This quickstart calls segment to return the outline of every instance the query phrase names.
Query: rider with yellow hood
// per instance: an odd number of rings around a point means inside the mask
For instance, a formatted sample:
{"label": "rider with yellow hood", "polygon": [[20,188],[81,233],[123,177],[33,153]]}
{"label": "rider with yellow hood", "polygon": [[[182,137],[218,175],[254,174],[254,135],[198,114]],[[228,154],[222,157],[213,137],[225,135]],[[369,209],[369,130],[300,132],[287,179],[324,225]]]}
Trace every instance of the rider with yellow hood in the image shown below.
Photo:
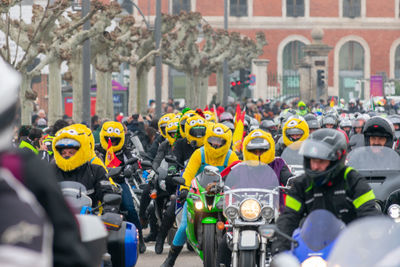
{"label": "rider with yellow hood", "polygon": [[[283,127],[282,134],[282,139],[279,140],[276,149],[276,153],[279,157],[285,148],[295,143],[299,144],[303,141],[307,139],[309,135],[309,128],[307,123],[302,116],[294,115],[288,119],[285,123]],[[300,146],[296,149],[297,148],[293,148],[297,150]]]}

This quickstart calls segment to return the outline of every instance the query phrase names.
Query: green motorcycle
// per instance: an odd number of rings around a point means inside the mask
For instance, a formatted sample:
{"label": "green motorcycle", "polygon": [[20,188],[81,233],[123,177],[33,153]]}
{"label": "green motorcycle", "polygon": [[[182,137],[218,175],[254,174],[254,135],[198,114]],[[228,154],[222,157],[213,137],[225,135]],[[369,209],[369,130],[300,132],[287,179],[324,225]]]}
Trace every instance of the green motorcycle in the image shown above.
{"label": "green motorcycle", "polygon": [[223,211],[223,207],[224,197],[222,193],[223,185],[221,176],[217,167],[210,166],[206,166],[202,172],[193,179],[190,191],[187,198],[187,211],[188,218],[186,231],[189,243],[202,259],[204,266],[216,266],[218,246],[218,241],[223,237],[225,230]]}

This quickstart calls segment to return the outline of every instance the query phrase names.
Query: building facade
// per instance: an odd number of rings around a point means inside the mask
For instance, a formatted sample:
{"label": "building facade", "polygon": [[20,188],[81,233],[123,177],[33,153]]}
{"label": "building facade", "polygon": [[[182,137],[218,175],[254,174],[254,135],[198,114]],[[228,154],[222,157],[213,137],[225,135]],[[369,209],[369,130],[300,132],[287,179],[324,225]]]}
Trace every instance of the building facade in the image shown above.
{"label": "building facade", "polygon": [[[268,85],[256,90],[266,90],[254,96],[271,96],[296,94],[299,90],[299,80],[298,65],[304,54],[302,48],[312,42],[311,33],[312,29],[316,27],[323,29],[324,33],[323,43],[333,47],[328,56],[328,69],[327,82],[329,95],[336,96],[347,99],[356,98],[369,98],[370,92],[371,77],[381,76],[383,81],[400,80],[400,0],[383,0],[379,1],[371,0],[228,0],[229,22],[229,30],[237,31],[254,38],[256,32],[261,30],[265,33],[268,43],[264,48],[264,54],[258,59],[266,59],[263,71],[252,69],[253,74],[257,73],[257,82]],[[214,27],[223,28],[224,14],[224,0],[162,0],[162,12],[176,13],[183,10],[200,12],[205,20]],[[149,20],[154,19],[155,7],[156,0],[133,0]],[[215,88],[215,78],[210,77],[210,88]],[[142,19],[135,8],[133,12],[139,21]],[[357,87],[356,83],[361,83],[361,91]]]}

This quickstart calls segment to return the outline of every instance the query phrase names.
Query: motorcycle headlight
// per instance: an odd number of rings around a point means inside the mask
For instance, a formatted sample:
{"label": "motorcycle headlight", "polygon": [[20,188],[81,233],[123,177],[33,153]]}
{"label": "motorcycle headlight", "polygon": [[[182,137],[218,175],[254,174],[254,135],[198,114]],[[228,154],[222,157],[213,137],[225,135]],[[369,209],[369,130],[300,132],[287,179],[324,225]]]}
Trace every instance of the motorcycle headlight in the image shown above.
{"label": "motorcycle headlight", "polygon": [[261,211],[262,217],[267,220],[269,220],[273,219],[274,215],[274,209],[268,206],[264,206]]}
{"label": "motorcycle headlight", "polygon": [[304,261],[301,265],[301,267],[314,267],[316,266],[321,267],[325,267],[327,266],[327,262],[322,258],[318,256],[312,256]]}
{"label": "motorcycle headlight", "polygon": [[388,210],[388,214],[391,218],[396,219],[400,218],[400,206],[396,204],[393,204],[389,206]]}
{"label": "motorcycle headlight", "polygon": [[200,201],[196,201],[195,204],[194,203],[196,209],[198,210],[202,210],[203,208],[203,203]]}
{"label": "motorcycle headlight", "polygon": [[238,214],[238,210],[237,208],[233,206],[230,206],[226,208],[224,212],[227,218],[231,220],[235,219],[236,217],[237,219]]}
{"label": "motorcycle headlight", "polygon": [[258,201],[254,199],[247,199],[241,204],[240,209],[240,213],[244,220],[254,221],[258,219],[260,215],[261,211],[261,207]]}

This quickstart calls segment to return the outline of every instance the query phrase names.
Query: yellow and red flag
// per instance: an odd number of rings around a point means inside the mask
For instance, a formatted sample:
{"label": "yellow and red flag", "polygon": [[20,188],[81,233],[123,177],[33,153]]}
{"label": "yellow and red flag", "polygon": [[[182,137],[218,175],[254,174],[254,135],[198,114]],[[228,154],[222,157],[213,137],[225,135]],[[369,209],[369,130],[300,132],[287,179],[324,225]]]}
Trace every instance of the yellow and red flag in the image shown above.
{"label": "yellow and red flag", "polygon": [[331,97],[330,106],[330,107],[334,107],[335,105],[335,101],[334,97]]}
{"label": "yellow and red flag", "polygon": [[116,157],[114,151],[113,153],[111,139],[108,139],[108,145],[106,153],[105,162],[106,167],[111,168],[118,167],[121,163],[121,161]]}
{"label": "yellow and red flag", "polygon": [[232,150],[235,152],[239,152],[242,150],[242,146],[244,131],[244,125],[245,111],[241,112],[240,107],[239,105],[237,106],[235,124],[235,129],[232,138]]}

